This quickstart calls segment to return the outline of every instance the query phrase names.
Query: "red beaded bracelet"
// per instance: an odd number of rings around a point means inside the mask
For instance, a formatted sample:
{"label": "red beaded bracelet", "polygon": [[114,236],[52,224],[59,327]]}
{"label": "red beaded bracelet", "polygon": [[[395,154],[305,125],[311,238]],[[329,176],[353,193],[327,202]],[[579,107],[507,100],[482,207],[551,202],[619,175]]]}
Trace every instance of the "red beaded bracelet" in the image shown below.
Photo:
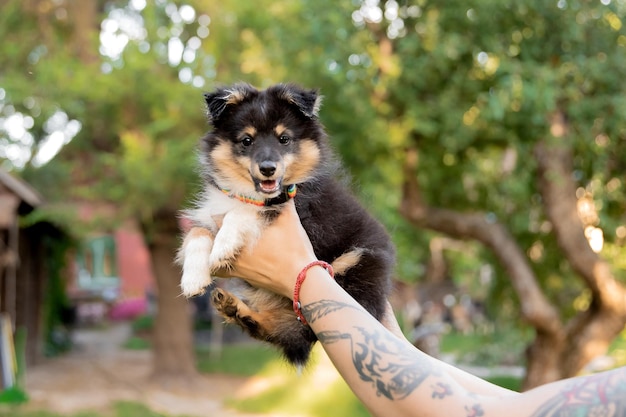
{"label": "red beaded bracelet", "polygon": [[294,312],[296,313],[297,318],[302,324],[306,325],[308,324],[306,320],[301,311],[301,304],[299,300],[299,295],[300,289],[307,275],[307,271],[312,267],[317,266],[321,266],[326,269],[330,276],[334,279],[334,272],[332,266],[328,263],[323,261],[314,261],[305,266],[298,275],[294,288],[293,305]]}

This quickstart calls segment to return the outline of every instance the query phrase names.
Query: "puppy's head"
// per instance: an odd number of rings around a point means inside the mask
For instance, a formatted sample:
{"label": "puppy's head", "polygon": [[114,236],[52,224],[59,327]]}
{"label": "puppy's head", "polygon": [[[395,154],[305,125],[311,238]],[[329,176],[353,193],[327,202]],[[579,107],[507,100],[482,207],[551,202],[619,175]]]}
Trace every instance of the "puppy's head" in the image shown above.
{"label": "puppy's head", "polygon": [[238,193],[265,199],[277,197],[287,185],[301,183],[312,178],[321,169],[328,150],[324,130],[318,119],[318,114],[321,98],[315,90],[306,90],[291,84],[279,84],[261,91],[247,84],[237,84],[205,94],[209,120],[213,128],[203,141],[203,162],[208,175],[220,187]]}

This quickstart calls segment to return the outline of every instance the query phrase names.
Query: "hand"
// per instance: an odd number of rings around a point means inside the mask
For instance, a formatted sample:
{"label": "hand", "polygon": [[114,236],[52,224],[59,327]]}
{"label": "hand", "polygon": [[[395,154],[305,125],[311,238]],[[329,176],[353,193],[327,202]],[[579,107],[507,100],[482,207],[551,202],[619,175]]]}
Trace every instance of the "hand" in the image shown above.
{"label": "hand", "polygon": [[280,215],[264,231],[256,243],[243,250],[238,256],[233,269],[223,275],[242,277],[254,286],[267,289],[292,299],[296,279],[301,269],[309,263],[317,259],[309,239],[298,217],[293,200],[290,200]]}

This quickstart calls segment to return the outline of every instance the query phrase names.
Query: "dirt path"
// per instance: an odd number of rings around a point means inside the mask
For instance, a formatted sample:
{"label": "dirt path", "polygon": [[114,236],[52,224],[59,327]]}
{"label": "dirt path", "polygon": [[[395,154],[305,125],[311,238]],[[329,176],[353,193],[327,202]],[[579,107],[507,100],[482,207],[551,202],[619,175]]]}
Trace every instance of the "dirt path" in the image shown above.
{"label": "dirt path", "polygon": [[50,359],[28,369],[26,375],[26,387],[30,400],[26,407],[30,409],[43,409],[65,415],[87,410],[108,411],[116,401],[130,401],[143,403],[154,411],[174,416],[251,417],[253,415],[240,413],[227,408],[223,403],[224,398],[232,397],[245,388],[248,381],[244,378],[225,375],[213,375],[203,376],[198,388],[202,395],[185,392],[174,392],[150,385],[151,355],[150,351],[134,351],[120,348],[131,332],[127,324],[114,324],[104,330],[78,330],[74,338],[77,348],[70,353],[58,358]]}

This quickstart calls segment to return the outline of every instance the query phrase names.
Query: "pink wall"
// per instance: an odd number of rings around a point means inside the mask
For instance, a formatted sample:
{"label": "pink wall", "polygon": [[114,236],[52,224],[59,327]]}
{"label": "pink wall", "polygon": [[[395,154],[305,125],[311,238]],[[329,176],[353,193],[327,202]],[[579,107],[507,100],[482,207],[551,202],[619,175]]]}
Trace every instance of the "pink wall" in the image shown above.
{"label": "pink wall", "polygon": [[124,224],[124,226],[115,232],[115,236],[117,251],[117,258],[118,274],[121,279],[120,300],[126,299],[141,298],[145,297],[146,291],[154,289],[154,282],[150,259],[150,255],[138,227],[129,221]]}

